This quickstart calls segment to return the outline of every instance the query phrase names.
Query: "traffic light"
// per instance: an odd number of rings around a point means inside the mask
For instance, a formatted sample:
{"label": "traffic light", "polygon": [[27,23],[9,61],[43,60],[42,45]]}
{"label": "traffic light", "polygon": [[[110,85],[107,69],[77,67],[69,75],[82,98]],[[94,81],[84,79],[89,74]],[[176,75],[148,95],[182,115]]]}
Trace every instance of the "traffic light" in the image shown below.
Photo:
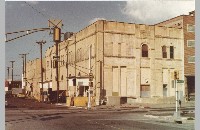
{"label": "traffic light", "polygon": [[89,81],[93,81],[93,74],[91,73],[89,73]]}
{"label": "traffic light", "polygon": [[53,31],[53,36],[54,42],[60,42],[61,40],[61,29],[57,27],[55,27]]}
{"label": "traffic light", "polygon": [[174,71],[174,79],[176,79],[174,80],[179,79],[179,72],[178,71]]}

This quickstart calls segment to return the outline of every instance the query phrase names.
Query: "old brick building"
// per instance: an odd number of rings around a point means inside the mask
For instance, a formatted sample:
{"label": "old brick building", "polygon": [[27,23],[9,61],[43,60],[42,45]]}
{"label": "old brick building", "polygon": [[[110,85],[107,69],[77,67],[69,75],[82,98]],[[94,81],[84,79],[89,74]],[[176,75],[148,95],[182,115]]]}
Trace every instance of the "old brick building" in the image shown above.
{"label": "old brick building", "polygon": [[185,79],[184,77],[185,83],[185,91],[186,99],[190,98],[194,95],[195,91],[195,11],[193,11],[188,14],[189,15],[181,15],[176,17],[162,22],[155,25],[170,27],[173,27],[183,29],[184,47],[184,73]]}
{"label": "old brick building", "polygon": [[[159,99],[164,99],[168,97],[175,97],[175,89],[173,84],[174,76],[174,71],[179,71],[179,79],[184,79],[184,64],[183,55],[184,51],[183,30],[177,28],[148,25],[128,23],[101,20],[92,24],[80,31],[76,33],[67,40],[59,43],[59,53],[60,57],[59,64],[59,89],[65,91],[67,96],[87,96],[88,85],[89,61],[89,49],[91,46],[91,69],[94,76],[93,85],[93,95],[95,98],[97,106],[103,98],[112,99],[112,97],[125,97],[128,101],[135,102],[147,102],[156,101]],[[56,78],[53,56],[55,56],[55,45],[46,50],[45,57],[46,62],[45,73],[46,76],[44,80],[50,84],[51,83],[52,91],[57,91]],[[182,99],[183,99],[185,91],[184,86],[180,87],[179,91]]]}

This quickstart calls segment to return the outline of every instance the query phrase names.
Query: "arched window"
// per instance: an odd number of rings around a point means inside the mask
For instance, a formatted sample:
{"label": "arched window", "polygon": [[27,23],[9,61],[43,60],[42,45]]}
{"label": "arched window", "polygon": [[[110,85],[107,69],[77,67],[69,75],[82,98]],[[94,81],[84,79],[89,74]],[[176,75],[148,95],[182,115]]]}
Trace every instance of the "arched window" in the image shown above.
{"label": "arched window", "polygon": [[142,47],[142,57],[148,57],[148,46],[145,44],[143,44]]}
{"label": "arched window", "polygon": [[167,58],[167,55],[166,46],[162,46],[162,56],[163,58]]}

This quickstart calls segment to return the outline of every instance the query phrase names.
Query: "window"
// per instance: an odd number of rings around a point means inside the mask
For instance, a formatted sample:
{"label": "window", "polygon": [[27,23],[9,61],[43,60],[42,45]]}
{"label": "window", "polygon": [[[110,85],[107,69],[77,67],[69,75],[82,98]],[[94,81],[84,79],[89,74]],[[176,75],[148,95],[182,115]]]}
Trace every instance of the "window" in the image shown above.
{"label": "window", "polygon": [[172,46],[170,46],[170,59],[173,59],[174,57],[174,47]]}
{"label": "window", "polygon": [[195,26],[191,24],[187,24],[187,31],[190,32],[194,32],[195,30]]}
{"label": "window", "polygon": [[166,46],[162,46],[162,56],[163,58],[167,58],[167,55]]}
{"label": "window", "polygon": [[143,44],[142,47],[142,57],[148,57],[148,46],[145,44]]}
{"label": "window", "polygon": [[188,63],[195,63],[195,56],[189,56],[188,59]]}
{"label": "window", "polygon": [[49,61],[47,61],[47,69],[49,66]]}
{"label": "window", "polygon": [[195,40],[187,40],[187,47],[195,47]]}
{"label": "window", "polygon": [[118,56],[121,56],[121,43],[118,43]]}

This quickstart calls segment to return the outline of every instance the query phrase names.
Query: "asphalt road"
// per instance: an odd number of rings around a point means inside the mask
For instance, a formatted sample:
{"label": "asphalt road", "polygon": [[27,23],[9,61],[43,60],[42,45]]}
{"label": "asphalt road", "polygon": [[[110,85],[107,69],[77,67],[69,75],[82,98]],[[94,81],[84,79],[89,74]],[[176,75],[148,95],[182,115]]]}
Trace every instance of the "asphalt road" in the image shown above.
{"label": "asphalt road", "polygon": [[[175,124],[174,122],[163,120],[158,119],[160,118],[151,118],[144,116],[149,112],[140,110],[136,111],[122,110],[91,110],[63,107],[56,106],[52,104],[48,104],[46,105],[42,103],[36,102],[32,100],[18,99],[10,99],[9,103],[13,103],[9,105],[11,107],[6,108],[5,117],[6,120],[5,125],[6,130],[194,130],[194,123]],[[13,102],[10,101],[13,100]]]}
{"label": "asphalt road", "polygon": [[138,113],[128,112],[113,112],[101,111],[81,110],[75,109],[77,110],[57,110],[53,109],[49,110],[25,110],[21,109],[17,110],[6,110],[6,130],[191,130],[195,128],[191,123],[190,125],[186,124],[176,124],[172,122],[162,121],[156,119],[152,119],[144,117],[145,112]]}

